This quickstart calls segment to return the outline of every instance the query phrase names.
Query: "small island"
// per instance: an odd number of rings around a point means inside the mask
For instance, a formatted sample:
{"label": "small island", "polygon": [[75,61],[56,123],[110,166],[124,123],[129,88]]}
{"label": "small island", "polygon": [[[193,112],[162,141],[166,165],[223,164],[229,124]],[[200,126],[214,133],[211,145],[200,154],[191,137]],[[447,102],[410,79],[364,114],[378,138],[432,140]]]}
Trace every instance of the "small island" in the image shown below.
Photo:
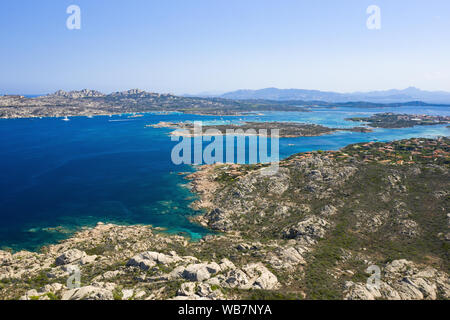
{"label": "small island", "polygon": [[[245,122],[238,124],[204,125],[200,134],[194,131],[194,124],[183,122],[179,123],[169,122],[160,122],[159,124],[147,125],[147,127],[160,128],[170,128],[175,130],[170,133],[171,135],[191,137],[200,136],[208,136],[227,135],[229,131],[234,130],[233,135],[243,135],[247,136],[254,135],[270,135],[272,130],[279,129],[279,138],[285,138],[306,137],[326,135],[339,131],[366,132],[372,132],[372,129],[365,127],[343,128],[331,128],[315,124],[311,124],[288,122]],[[211,129],[218,131],[214,134],[206,132]],[[266,133],[261,133],[261,130],[267,130]]]}
{"label": "small island", "polygon": [[359,117],[347,118],[346,120],[358,122],[367,122],[371,127],[382,128],[403,128],[412,127],[418,125],[429,125],[450,124],[450,117],[448,116],[415,115],[406,114],[384,113],[381,114],[375,114],[370,117]]}

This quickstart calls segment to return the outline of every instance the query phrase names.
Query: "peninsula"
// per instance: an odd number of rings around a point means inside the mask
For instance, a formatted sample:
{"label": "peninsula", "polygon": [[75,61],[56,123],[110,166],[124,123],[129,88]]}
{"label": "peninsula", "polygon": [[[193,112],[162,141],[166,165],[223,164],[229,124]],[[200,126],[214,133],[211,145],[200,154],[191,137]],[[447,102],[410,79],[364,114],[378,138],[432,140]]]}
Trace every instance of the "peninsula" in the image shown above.
{"label": "peninsula", "polygon": [[[40,252],[18,252],[0,251],[0,298],[32,300],[114,300],[139,300],[166,299],[187,300],[210,299],[379,299],[394,300],[427,299],[450,299],[450,285],[448,252],[450,219],[448,211],[450,151],[450,140],[445,138],[434,139],[413,139],[382,143],[364,143],[348,146],[338,151],[300,153],[281,161],[279,171],[271,177],[260,174],[265,165],[218,164],[200,167],[199,171],[187,176],[199,198],[194,204],[202,213],[192,219],[220,233],[212,234],[199,241],[191,241],[183,236],[167,234],[150,226],[121,226],[99,223],[95,228],[83,230],[61,243],[44,247]],[[381,269],[379,288],[375,289],[365,286],[370,274],[368,269],[375,266]],[[68,280],[75,270],[80,270],[80,286],[70,287]]]}

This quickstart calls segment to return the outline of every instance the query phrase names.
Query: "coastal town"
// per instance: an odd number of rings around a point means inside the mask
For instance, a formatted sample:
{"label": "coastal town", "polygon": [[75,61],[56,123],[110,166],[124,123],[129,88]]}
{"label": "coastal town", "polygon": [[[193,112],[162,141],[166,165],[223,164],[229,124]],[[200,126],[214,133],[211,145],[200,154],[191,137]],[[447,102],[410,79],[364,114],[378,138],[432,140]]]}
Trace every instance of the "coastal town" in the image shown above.
{"label": "coastal town", "polygon": [[[359,161],[366,163],[371,163],[395,165],[412,165],[422,163],[434,163],[437,165],[450,165],[450,139],[446,137],[440,137],[436,139],[412,138],[412,139],[387,142],[370,142],[351,145],[337,151],[327,151],[326,153],[329,158],[344,162]],[[313,156],[314,152],[308,152],[294,157],[287,161],[294,161],[291,159],[305,159]]]}

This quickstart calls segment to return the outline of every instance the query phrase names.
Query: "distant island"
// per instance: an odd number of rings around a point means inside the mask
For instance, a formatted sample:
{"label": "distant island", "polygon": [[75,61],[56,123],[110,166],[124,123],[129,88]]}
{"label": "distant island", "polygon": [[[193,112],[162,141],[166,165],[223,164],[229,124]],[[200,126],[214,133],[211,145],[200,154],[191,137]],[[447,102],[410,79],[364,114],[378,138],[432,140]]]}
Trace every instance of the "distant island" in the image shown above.
{"label": "distant island", "polygon": [[438,91],[425,91],[414,87],[410,87],[402,90],[391,89],[393,90],[364,92],[344,93],[314,90],[296,89],[288,89],[268,88],[257,90],[238,90],[220,95],[221,98],[247,100],[259,99],[284,101],[293,100],[306,100],[313,101],[313,100],[338,103],[360,101],[364,101],[374,103],[403,103],[413,101],[422,101],[427,103],[446,104],[450,104],[450,92]]}
{"label": "distant island", "polygon": [[412,127],[418,125],[427,125],[450,124],[450,117],[448,116],[415,115],[407,114],[384,113],[382,114],[375,114],[370,117],[356,117],[345,119],[347,120],[359,122],[367,122],[371,127],[386,128],[399,128]]}
{"label": "distant island", "polygon": [[308,108],[321,107],[362,107],[366,108],[412,106],[435,106],[421,101],[414,101],[398,103],[377,103],[365,101],[345,102],[330,102],[323,100],[302,100],[296,99],[280,101],[278,100],[258,99],[238,100],[239,96],[234,99],[220,97],[188,97],[169,94],[152,93],[137,89],[106,94],[93,90],[83,89],[85,90],[67,92],[61,90],[49,95],[34,97],[27,97],[19,95],[10,95],[0,96],[0,118],[64,117],[69,116],[87,116],[147,112],[178,112],[201,115],[232,116],[269,111],[286,111],[309,112]]}
{"label": "distant island", "polygon": [[179,112],[202,115],[239,115],[250,112],[267,111],[294,111],[307,112],[305,108],[299,107],[297,103],[284,103],[268,101],[244,102],[218,98],[206,98],[184,97],[168,94],[152,93],[136,89],[112,93],[107,95],[97,91],[85,89],[86,90],[66,92],[61,90],[49,95],[29,98],[18,95],[6,95],[0,97],[0,118],[22,118],[45,117],[86,116],[146,112]]}
{"label": "distant island", "polygon": [[[206,125],[202,126],[202,132],[198,135],[203,136],[212,134],[205,132],[211,129],[215,129],[217,133],[212,135],[227,135],[227,130],[241,130],[241,133],[235,131],[234,135],[261,135],[260,130],[267,130],[267,135],[271,135],[271,130],[275,129],[279,129],[279,138],[290,138],[308,136],[317,136],[329,134],[337,131],[370,132],[373,130],[365,127],[343,128],[331,128],[320,125],[289,122],[245,122],[241,124]],[[161,128],[171,128],[177,129],[170,134],[174,135],[192,137],[198,136],[195,132],[193,123],[183,123],[162,122],[152,125],[148,125],[148,127]],[[255,130],[255,133],[252,133],[248,130]]]}

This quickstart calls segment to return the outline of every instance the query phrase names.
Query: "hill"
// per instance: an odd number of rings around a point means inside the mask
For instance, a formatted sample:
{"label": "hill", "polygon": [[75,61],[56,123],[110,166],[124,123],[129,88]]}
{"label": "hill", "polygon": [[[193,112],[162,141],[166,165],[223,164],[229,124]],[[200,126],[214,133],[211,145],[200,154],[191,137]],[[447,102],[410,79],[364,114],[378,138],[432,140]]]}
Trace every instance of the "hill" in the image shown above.
{"label": "hill", "polygon": [[446,104],[450,103],[450,93],[442,91],[424,91],[414,87],[410,87],[402,90],[391,89],[393,90],[349,93],[340,93],[315,90],[293,89],[287,89],[269,88],[257,90],[239,90],[226,93],[220,96],[221,98],[246,100],[253,99],[284,100],[315,100],[327,102],[340,102],[363,101],[378,103],[398,103],[418,100],[429,103],[441,103]]}

